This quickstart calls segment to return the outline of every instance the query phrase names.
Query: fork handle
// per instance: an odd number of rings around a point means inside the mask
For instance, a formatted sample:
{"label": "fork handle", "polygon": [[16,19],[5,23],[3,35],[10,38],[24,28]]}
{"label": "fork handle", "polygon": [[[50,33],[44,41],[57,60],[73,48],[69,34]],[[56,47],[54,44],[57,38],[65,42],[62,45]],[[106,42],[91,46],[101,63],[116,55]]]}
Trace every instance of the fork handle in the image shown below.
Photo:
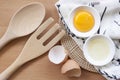
{"label": "fork handle", "polygon": [[18,58],[17,60],[4,71],[0,74],[0,80],[7,80],[20,66],[22,66],[23,63],[19,62]]}
{"label": "fork handle", "polygon": [[9,42],[13,39],[16,38],[16,35],[7,31],[2,37],[0,40],[0,49]]}

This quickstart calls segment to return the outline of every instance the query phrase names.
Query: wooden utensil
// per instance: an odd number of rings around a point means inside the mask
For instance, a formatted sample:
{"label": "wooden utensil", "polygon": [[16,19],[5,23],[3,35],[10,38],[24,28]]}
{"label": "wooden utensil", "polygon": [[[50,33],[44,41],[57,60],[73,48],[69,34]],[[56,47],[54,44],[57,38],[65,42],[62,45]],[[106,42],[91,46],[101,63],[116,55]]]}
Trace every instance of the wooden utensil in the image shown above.
{"label": "wooden utensil", "polygon": [[35,33],[33,33],[31,37],[30,37],[25,45],[25,46],[22,51],[21,53],[11,66],[10,66],[4,71],[0,74],[0,80],[7,80],[13,72],[19,68],[21,66],[27,62],[34,59],[35,58],[36,58],[41,55],[47,51],[55,44],[64,36],[65,32],[64,30],[58,31],[60,32],[56,35],[54,36],[56,37],[52,38],[52,40],[45,45],[43,45],[45,41],[49,39],[60,27],[57,23],[48,31],[39,39],[37,38],[47,27],[48,26],[54,21],[52,20],[54,19],[50,18],[48,20],[43,23]]}
{"label": "wooden utensil", "polygon": [[21,7],[19,10],[17,10],[11,19],[7,30],[6,32],[0,40],[0,49],[6,44],[13,39],[27,35],[31,33],[36,30],[43,20],[45,16],[45,9],[43,5],[44,4],[42,4],[38,2],[34,2],[30,3]]}

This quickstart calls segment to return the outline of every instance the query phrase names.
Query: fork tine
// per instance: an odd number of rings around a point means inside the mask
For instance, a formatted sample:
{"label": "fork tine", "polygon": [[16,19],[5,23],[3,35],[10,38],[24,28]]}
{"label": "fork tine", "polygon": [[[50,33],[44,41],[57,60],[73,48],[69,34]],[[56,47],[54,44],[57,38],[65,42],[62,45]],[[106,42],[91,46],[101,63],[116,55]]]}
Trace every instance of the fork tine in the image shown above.
{"label": "fork tine", "polygon": [[37,30],[34,35],[36,35],[37,36],[41,34],[39,33],[42,33],[53,21],[55,20],[51,17],[47,19]]}
{"label": "fork tine", "polygon": [[60,28],[59,24],[56,23],[51,29],[46,32],[44,36],[42,36],[42,39],[41,37],[40,42],[44,43],[42,42],[44,42],[50,37]]}
{"label": "fork tine", "polygon": [[63,30],[61,30],[50,42],[46,45],[46,49],[47,47],[48,49],[54,45],[65,35],[65,31]]}

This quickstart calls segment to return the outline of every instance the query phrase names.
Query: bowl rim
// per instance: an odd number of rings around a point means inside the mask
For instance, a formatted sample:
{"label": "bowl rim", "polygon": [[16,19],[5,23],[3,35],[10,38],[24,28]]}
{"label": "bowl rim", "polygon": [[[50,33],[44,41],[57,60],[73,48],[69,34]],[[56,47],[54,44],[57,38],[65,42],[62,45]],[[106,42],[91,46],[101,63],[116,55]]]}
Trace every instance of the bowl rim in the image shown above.
{"label": "bowl rim", "polygon": [[[111,38],[108,36],[100,34],[97,34],[93,35],[87,39],[84,45],[83,46],[83,53],[86,60],[91,64],[97,66],[103,66],[109,63],[109,61],[110,63],[113,58],[114,58],[115,52],[115,45]],[[101,37],[107,40],[108,42],[109,40],[110,52],[110,53],[106,59],[101,61],[96,61],[91,58],[88,54],[87,47],[88,43],[91,39],[95,39],[97,37]]]}
{"label": "bowl rim", "polygon": [[[85,38],[90,36],[91,35],[95,34],[98,30],[100,26],[100,15],[96,9],[92,7],[85,5],[82,5],[74,7],[68,15],[68,27],[72,33],[73,33],[78,37]],[[73,16],[71,16],[75,14],[73,13],[78,9],[83,10],[83,9],[87,11],[91,13],[95,20],[95,23],[93,29],[89,30],[91,31],[85,32],[81,32],[77,30],[74,26],[73,21]],[[88,11],[88,10],[89,10],[90,11]],[[93,15],[94,14],[96,15]],[[72,19],[71,20],[71,18],[72,18]]]}

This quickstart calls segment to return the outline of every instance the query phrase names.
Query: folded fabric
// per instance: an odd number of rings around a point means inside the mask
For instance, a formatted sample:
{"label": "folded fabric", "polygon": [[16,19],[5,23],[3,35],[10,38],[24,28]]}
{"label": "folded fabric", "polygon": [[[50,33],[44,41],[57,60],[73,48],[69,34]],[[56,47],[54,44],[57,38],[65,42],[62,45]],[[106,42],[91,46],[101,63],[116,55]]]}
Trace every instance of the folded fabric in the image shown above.
{"label": "folded fabric", "polygon": [[120,78],[120,0],[59,0],[55,5],[58,11],[58,13],[60,17],[60,18],[64,25],[68,33],[75,41],[82,50],[83,43],[84,45],[85,40],[84,38],[80,38],[78,37],[73,33],[72,33],[68,27],[68,15],[73,8],[79,5],[79,6],[82,5],[86,5],[94,7],[99,13],[101,17],[101,21],[100,28],[97,33],[98,34],[109,35],[113,40],[115,44],[116,48],[116,53],[113,60],[108,64],[104,66],[98,67],[99,66],[95,66],[96,70],[106,78],[106,79],[111,80],[119,80]]}

